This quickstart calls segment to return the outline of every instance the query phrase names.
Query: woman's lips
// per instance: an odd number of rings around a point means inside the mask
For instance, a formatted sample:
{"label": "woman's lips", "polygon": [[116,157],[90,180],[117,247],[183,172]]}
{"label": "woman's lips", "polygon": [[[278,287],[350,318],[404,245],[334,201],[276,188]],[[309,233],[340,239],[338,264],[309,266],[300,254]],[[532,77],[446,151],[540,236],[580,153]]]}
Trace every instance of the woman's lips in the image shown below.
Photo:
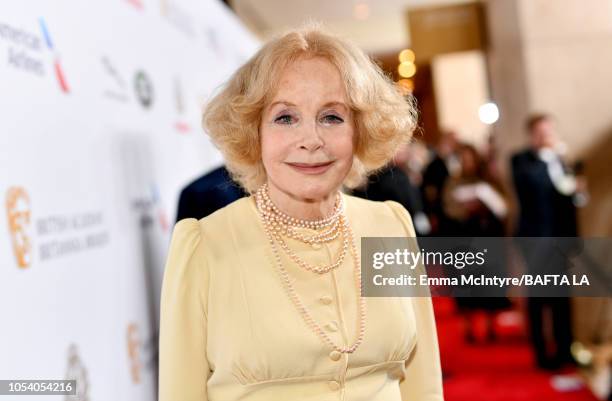
{"label": "woman's lips", "polygon": [[333,161],[329,161],[331,162],[323,163],[308,164],[306,163],[286,163],[291,167],[299,172],[306,174],[313,175],[321,174],[328,170],[333,163]]}

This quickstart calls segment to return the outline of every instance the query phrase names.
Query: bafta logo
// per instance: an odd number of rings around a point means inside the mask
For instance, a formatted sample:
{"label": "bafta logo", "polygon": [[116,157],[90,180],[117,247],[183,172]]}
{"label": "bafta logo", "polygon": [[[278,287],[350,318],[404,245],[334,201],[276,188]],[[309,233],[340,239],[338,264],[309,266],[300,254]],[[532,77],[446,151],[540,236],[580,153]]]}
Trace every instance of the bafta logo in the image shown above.
{"label": "bafta logo", "polygon": [[142,366],[140,358],[140,352],[142,343],[139,336],[138,327],[136,323],[130,323],[127,328],[127,340],[128,354],[130,362],[130,370],[133,383],[140,383],[141,379],[141,374]]}
{"label": "bafta logo", "polygon": [[89,385],[87,375],[87,371],[78,354],[78,349],[75,344],[71,344],[68,353],[68,365],[65,380],[76,380],[76,395],[66,395],[65,401],[89,401],[88,392],[88,387]]}
{"label": "bafta logo", "polygon": [[30,266],[32,261],[31,242],[29,233],[30,223],[30,199],[25,189],[18,187],[11,187],[7,190],[6,197],[6,209],[8,225],[13,250],[17,264],[21,268],[26,268]]}

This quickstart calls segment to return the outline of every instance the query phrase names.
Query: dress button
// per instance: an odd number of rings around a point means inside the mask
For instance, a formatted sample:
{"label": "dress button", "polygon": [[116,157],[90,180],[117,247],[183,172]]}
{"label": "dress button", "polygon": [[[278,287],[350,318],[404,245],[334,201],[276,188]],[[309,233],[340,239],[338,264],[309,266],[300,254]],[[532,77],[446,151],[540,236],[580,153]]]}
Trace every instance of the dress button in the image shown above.
{"label": "dress button", "polygon": [[321,304],[322,303],[328,305],[332,303],[332,298],[329,296],[324,296],[320,297]]}
{"label": "dress button", "polygon": [[339,389],[340,387],[340,383],[334,380],[330,381],[329,380],[328,384],[331,389],[334,390],[334,391]]}
{"label": "dress button", "polygon": [[317,249],[315,250],[321,249],[322,245],[321,247],[321,244],[317,243],[312,243],[311,245],[313,249]]}
{"label": "dress button", "polygon": [[334,321],[333,321],[326,324],[325,324],[324,328],[328,331],[332,332],[336,332],[338,329],[337,323]]}
{"label": "dress button", "polygon": [[335,350],[333,350],[329,355],[330,359],[334,361],[338,361],[341,357],[343,355],[339,352]]}

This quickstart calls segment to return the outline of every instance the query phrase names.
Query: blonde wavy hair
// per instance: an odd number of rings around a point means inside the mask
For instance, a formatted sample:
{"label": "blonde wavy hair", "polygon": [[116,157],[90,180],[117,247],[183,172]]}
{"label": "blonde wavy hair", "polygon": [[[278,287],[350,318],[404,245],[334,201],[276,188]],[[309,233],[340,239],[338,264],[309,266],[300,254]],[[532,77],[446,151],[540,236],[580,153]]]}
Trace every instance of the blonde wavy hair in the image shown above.
{"label": "blonde wavy hair", "polygon": [[417,116],[414,98],[410,95],[404,96],[388,76],[356,45],[329,32],[316,22],[309,22],[301,28],[290,30],[269,41],[230,77],[219,92],[208,102],[203,114],[203,126],[214,144],[224,156],[227,168],[234,180],[241,184],[247,192],[254,193],[266,180],[266,174],[261,157],[261,146],[259,128],[263,111],[276,94],[278,78],[286,66],[301,56],[323,56],[337,68],[344,83],[349,105],[353,112],[356,134],[354,143],[353,164],[343,183],[345,187],[354,188],[364,183],[366,176],[385,166],[392,158],[397,148],[403,143],[409,142],[416,126]]}

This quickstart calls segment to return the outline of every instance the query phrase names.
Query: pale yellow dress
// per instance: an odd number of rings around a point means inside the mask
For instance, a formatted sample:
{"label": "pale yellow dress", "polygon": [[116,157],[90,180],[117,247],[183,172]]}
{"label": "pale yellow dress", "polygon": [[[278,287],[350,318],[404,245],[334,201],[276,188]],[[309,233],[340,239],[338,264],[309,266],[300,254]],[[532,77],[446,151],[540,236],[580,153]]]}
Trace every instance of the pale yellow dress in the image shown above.
{"label": "pale yellow dress", "polygon": [[[367,320],[364,341],[354,353],[337,356],[308,327],[284,290],[253,197],[245,197],[200,220],[189,218],[175,224],[164,274],[161,304],[159,390],[159,401],[326,401],[331,400],[362,401],[443,401],[439,353],[431,299],[427,297],[403,297],[366,298]],[[281,252],[284,265],[293,279],[298,296],[337,345],[351,345],[357,335],[358,310],[351,257],[335,270],[321,275],[303,270]],[[348,219],[355,235],[358,251],[362,236],[415,237],[410,215],[400,204],[393,202],[373,202],[343,194]],[[289,245],[301,257],[312,264],[329,263],[341,245],[339,240],[315,247],[288,238]]]}

